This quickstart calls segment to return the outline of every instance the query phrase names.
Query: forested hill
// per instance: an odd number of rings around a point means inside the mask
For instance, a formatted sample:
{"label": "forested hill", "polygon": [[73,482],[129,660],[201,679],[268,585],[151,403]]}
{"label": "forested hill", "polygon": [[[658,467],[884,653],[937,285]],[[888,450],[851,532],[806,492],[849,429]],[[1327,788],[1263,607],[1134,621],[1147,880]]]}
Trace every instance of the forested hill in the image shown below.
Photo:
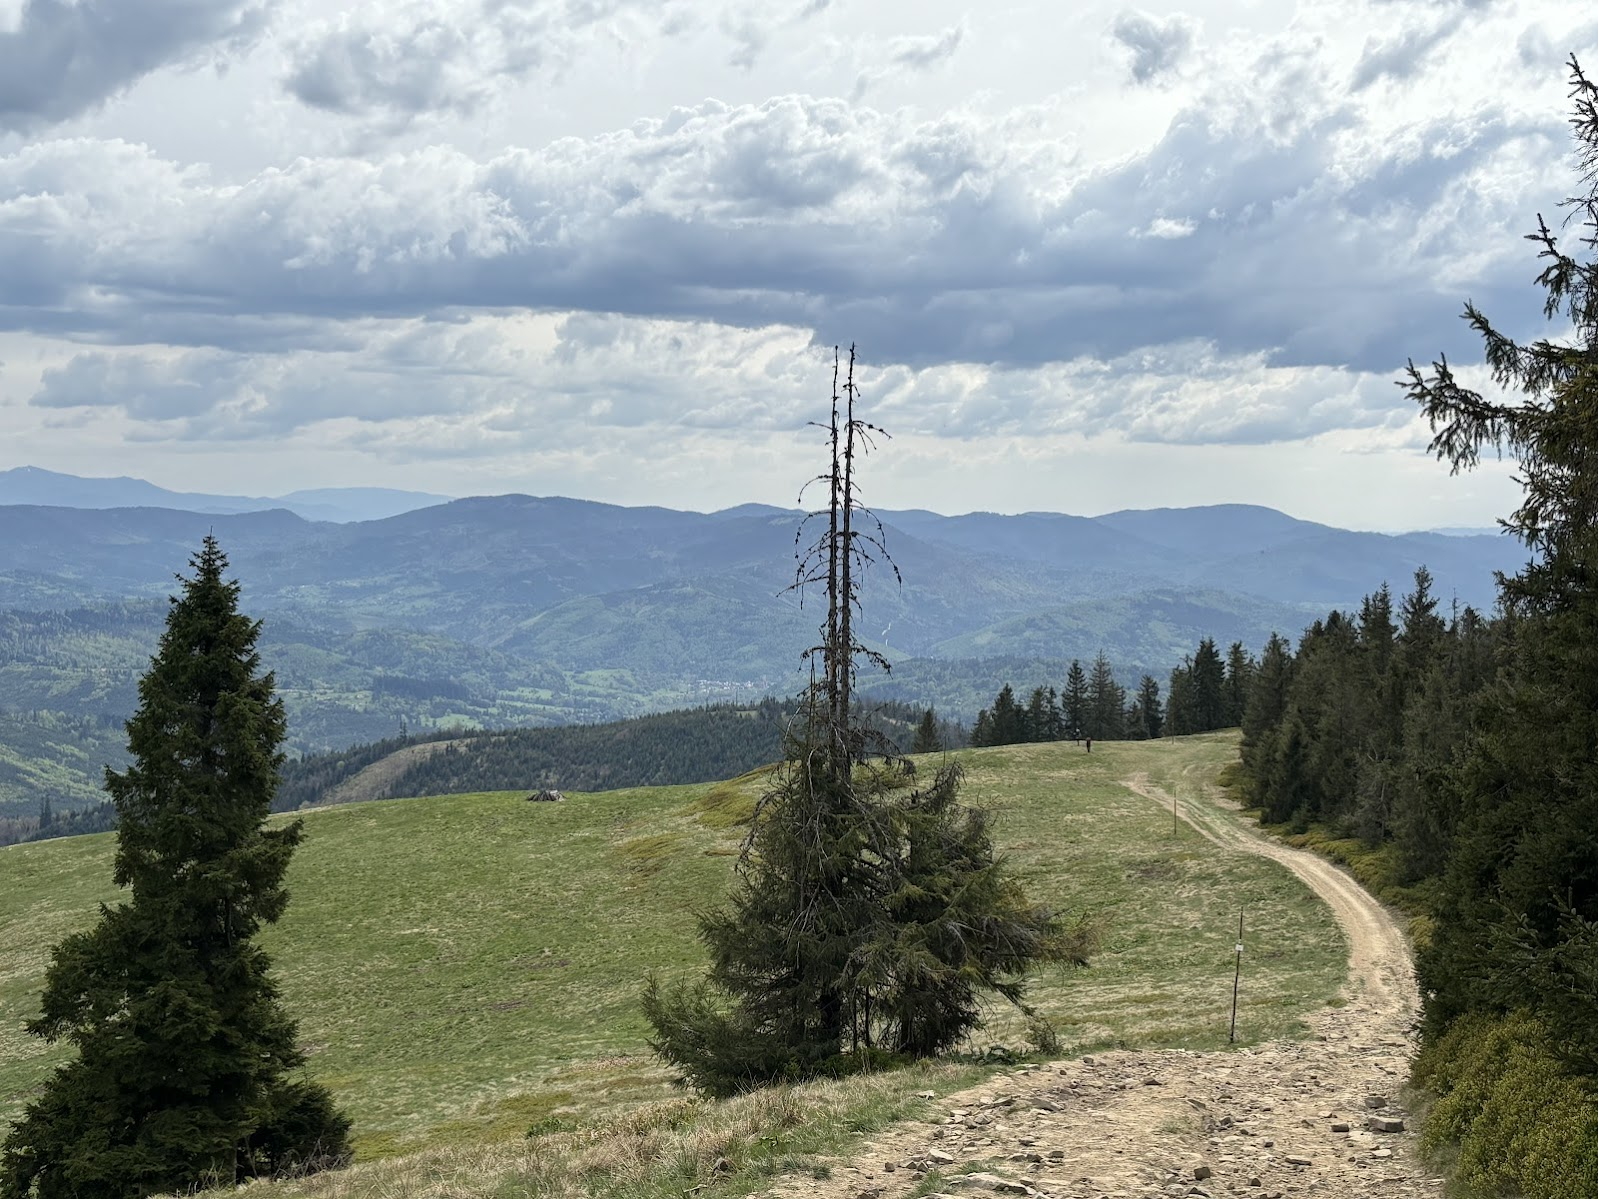
{"label": "forested hill", "polygon": [[[554,789],[584,791],[708,781],[735,776],[780,758],[785,714],[783,706],[770,699],[752,706],[720,705],[660,713],[618,722],[475,733],[441,739],[432,753],[417,754],[375,794],[360,794],[361,800],[486,791]],[[286,765],[276,807],[285,810],[325,801],[347,780],[392,753],[427,741],[394,739],[344,752],[319,755]]]}
{"label": "forested hill", "polygon": [[[619,722],[388,739],[338,752],[315,755],[286,764],[274,808],[281,811],[346,799],[362,800],[485,791],[554,789],[584,791],[702,782],[734,777],[782,758],[784,730],[793,713],[792,705],[768,698],[751,705],[720,704],[653,714]],[[923,709],[899,701],[871,703],[863,719],[881,735],[884,746],[908,753]],[[346,786],[375,764],[398,759],[404,762],[376,788]],[[953,749],[966,743],[967,731],[957,721],[938,721],[939,743]]]}
{"label": "forested hill", "polygon": [[[752,504],[710,514],[503,495],[462,500],[359,523],[313,523],[282,510],[218,515],[163,509],[0,506],[0,818],[35,815],[48,797],[59,812],[96,803],[103,765],[122,762],[120,724],[133,709],[136,682],[154,650],[172,578],[208,531],[215,531],[242,589],[241,610],[264,621],[260,648],[288,708],[290,752],[309,755],[418,732],[596,723],[711,702],[794,695],[803,684],[801,652],[815,641],[816,613],[790,591],[796,513]],[[1509,538],[1346,533],[1259,507],[1227,506],[1086,516],[884,512],[886,544],[905,577],[902,589],[885,570],[868,577],[859,628],[895,667],[891,676],[863,678],[863,689],[971,721],[999,684],[1059,686],[1069,662],[1106,656],[1121,679],[1165,678],[1204,636],[1257,650],[1274,631],[1294,636],[1328,605],[1353,604],[1375,578],[1401,583],[1427,563],[1443,596],[1490,605],[1494,571],[1518,568],[1525,553]]]}

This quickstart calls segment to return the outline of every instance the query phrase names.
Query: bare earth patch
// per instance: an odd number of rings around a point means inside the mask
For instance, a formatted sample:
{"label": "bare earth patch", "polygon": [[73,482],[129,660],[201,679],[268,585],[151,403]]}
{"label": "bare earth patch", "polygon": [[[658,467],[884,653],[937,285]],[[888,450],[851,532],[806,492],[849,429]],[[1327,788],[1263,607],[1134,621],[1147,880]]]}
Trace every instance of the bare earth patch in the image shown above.
{"label": "bare earth patch", "polygon": [[[768,1194],[826,1199],[903,1199],[916,1194],[1017,1194],[1069,1199],[1165,1199],[1169,1196],[1359,1199],[1438,1199],[1443,1187],[1419,1159],[1416,1133],[1402,1107],[1401,1085],[1408,1072],[1417,996],[1410,950],[1394,918],[1340,869],[1313,854],[1269,841],[1211,802],[1186,802],[1179,814],[1202,835],[1219,844],[1270,857],[1292,870],[1328,904],[1349,938],[1351,953],[1344,1002],[1309,1016],[1311,1037],[1228,1051],[1114,1051],[1015,1071],[941,1100],[929,1123],[901,1123],[831,1168],[830,1176],[796,1175],[781,1179]],[[1140,773],[1122,782],[1129,790],[1170,808],[1174,800]]]}
{"label": "bare earth patch", "polygon": [[406,746],[370,764],[328,792],[318,806],[329,806],[346,803],[363,802],[385,798],[389,787],[411,766],[429,758],[462,739],[452,739],[427,742]]}

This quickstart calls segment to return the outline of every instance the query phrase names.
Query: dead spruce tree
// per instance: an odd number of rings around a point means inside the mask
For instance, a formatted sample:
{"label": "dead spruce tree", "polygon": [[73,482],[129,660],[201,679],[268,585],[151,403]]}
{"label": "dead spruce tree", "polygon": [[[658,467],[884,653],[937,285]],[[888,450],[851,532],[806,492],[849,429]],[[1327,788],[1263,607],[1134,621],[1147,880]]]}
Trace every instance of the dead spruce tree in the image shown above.
{"label": "dead spruce tree", "polygon": [[812,677],[789,735],[784,762],[754,810],[728,905],[700,917],[700,933],[711,957],[707,977],[697,985],[666,988],[651,978],[642,999],[656,1050],[700,1090],[721,1095],[780,1080],[846,1072],[896,1059],[932,1055],[958,1045],[980,1022],[979,998],[987,991],[1020,1004],[1024,972],[1041,961],[1082,960],[1086,947],[1082,925],[1067,930],[1049,909],[1030,901],[993,848],[988,813],[959,801],[960,768],[945,761],[926,784],[912,787],[903,762],[869,736],[854,693],[861,660],[886,670],[889,664],[856,634],[864,569],[876,563],[898,573],[885,549],[882,525],[861,502],[856,468],[883,431],[856,416],[855,352],[851,346],[846,367],[836,351],[830,420],[821,427],[829,440],[829,468],[812,481],[827,488],[828,507],[805,518],[796,540],[795,590],[821,589],[827,600],[820,641],[807,652]]}

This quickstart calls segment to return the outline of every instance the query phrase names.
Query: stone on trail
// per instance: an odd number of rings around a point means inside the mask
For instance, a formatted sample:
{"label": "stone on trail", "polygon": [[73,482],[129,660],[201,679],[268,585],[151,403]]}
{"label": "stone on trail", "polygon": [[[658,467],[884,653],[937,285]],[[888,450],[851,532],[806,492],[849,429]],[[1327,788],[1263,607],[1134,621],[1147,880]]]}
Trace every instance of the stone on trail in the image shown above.
{"label": "stone on trail", "polygon": [[1378,1117],[1371,1117],[1367,1123],[1371,1131],[1385,1133],[1400,1133],[1405,1131],[1405,1122],[1401,1119]]}
{"label": "stone on trail", "polygon": [[1313,1165],[1312,1159],[1297,1155],[1288,1155],[1285,1159],[1286,1163],[1293,1166],[1306,1167]]}
{"label": "stone on trail", "polygon": [[1193,1178],[1197,1181],[1202,1181],[1211,1178],[1214,1171],[1207,1165],[1200,1165],[1193,1168]]}
{"label": "stone on trail", "polygon": [[1349,1123],[1338,1122],[1331,1125],[1331,1131],[1335,1133],[1349,1133],[1351,1130]]}
{"label": "stone on trail", "polygon": [[1385,1097],[1378,1095],[1367,1095],[1363,1101],[1365,1107],[1370,1110],[1378,1110],[1386,1106],[1386,1101]]}

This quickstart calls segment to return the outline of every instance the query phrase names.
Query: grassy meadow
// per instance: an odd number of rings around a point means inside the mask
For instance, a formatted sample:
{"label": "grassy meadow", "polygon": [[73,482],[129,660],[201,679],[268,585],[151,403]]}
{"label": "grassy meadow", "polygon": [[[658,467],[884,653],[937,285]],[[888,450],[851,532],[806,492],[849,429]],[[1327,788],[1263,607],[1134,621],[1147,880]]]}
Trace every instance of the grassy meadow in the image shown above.
{"label": "grassy meadow", "polygon": [[[371,1161],[414,1151],[446,1155],[474,1145],[520,1145],[528,1127],[569,1128],[635,1118],[626,1113],[670,1111],[683,1100],[648,1049],[636,998],[646,971],[696,973],[702,960],[692,914],[726,893],[742,829],[738,823],[762,785],[759,775],[727,783],[571,795],[564,804],[533,804],[512,792],[379,802],[306,812],[307,838],[291,866],[289,913],[265,938],[314,1070],[355,1119],[358,1158]],[[1243,1043],[1294,1033],[1301,1015],[1332,1000],[1343,978],[1347,948],[1330,914],[1282,866],[1214,846],[1117,782],[1135,772],[1195,803],[1235,751],[1235,733],[1145,743],[1053,744],[964,751],[966,797],[997,809],[996,836],[1034,894],[1069,912],[1092,912],[1102,927],[1103,945],[1089,969],[1043,972],[1030,997],[1054,1021],[1066,1052],[1118,1045],[1213,1047],[1226,1043],[1238,905],[1247,904],[1248,929],[1238,1034]],[[0,848],[0,1127],[15,1116],[62,1052],[25,1036],[53,942],[93,920],[96,902],[110,901],[110,835]],[[872,1119],[850,1123],[853,1132],[912,1108],[914,1091],[969,1082],[971,1064],[882,1075],[867,1086]],[[999,1007],[971,1050],[999,1044],[1024,1052],[1023,1022]]]}

